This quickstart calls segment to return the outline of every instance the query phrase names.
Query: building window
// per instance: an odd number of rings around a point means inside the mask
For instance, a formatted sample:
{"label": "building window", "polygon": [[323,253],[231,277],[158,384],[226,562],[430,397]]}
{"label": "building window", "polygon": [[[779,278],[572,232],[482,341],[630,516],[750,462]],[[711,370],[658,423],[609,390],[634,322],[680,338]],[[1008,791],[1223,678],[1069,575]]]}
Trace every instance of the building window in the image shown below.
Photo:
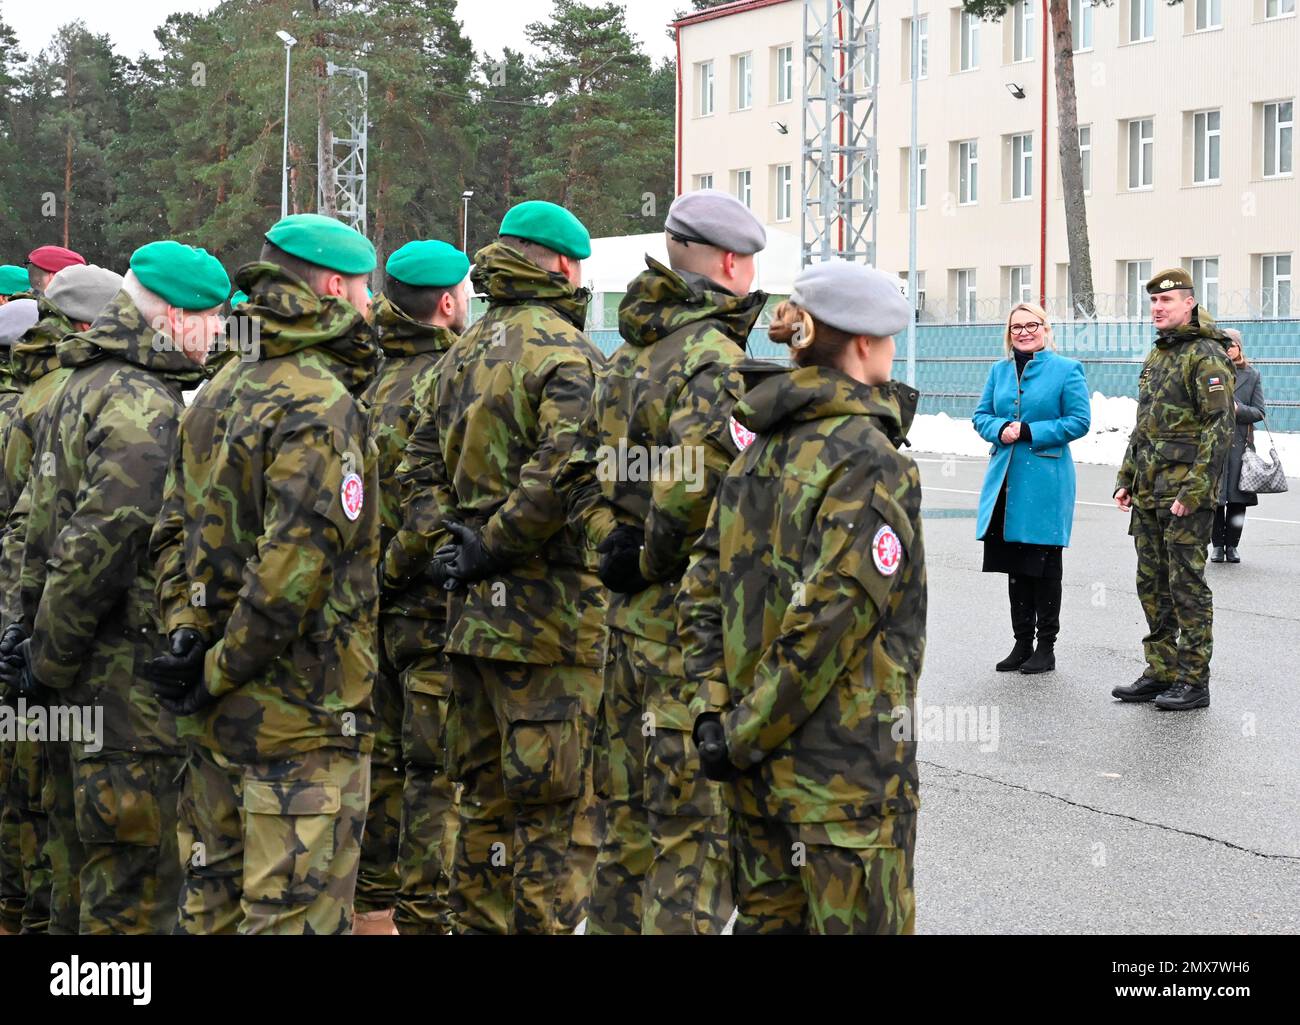
{"label": "building window", "polygon": [[963,10],[960,14],[960,52],[959,71],[973,70],[979,66],[979,17]]}
{"label": "building window", "polygon": [[1092,146],[1091,125],[1079,126],[1079,140],[1082,174],[1082,185],[1085,193],[1091,193],[1091,164]]}
{"label": "building window", "polygon": [[1153,158],[1154,148],[1153,119],[1146,118],[1128,121],[1128,189],[1133,190],[1150,189],[1153,185]]}
{"label": "building window", "polygon": [[752,171],[748,169],[735,171],[733,175],[734,193],[735,197],[747,207],[752,207]]}
{"label": "building window", "polygon": [[1266,0],[1265,11],[1265,19],[1271,19],[1295,14],[1295,0]]}
{"label": "building window", "polygon": [[1213,313],[1218,307],[1219,273],[1219,257],[1205,257],[1203,258],[1194,258],[1186,262],[1186,268],[1192,276],[1194,293],[1200,303]]}
{"label": "building window", "polygon": [[1222,27],[1222,0],[1196,0],[1195,19],[1196,31],[1202,31]]}
{"label": "building window", "polygon": [[1293,147],[1293,101],[1284,101],[1264,104],[1264,137],[1263,170],[1265,178],[1292,174],[1293,169],[1292,155]]}
{"label": "building window", "polygon": [[1032,0],[1018,0],[1013,9],[1013,62],[1028,61],[1034,59],[1034,12]]}
{"label": "building window", "polygon": [[1216,110],[1194,113],[1194,164],[1193,181],[1197,184],[1218,183],[1220,180],[1221,129],[1221,111]]}
{"label": "building window", "polygon": [[920,16],[914,20],[908,18],[909,60],[913,75],[919,79],[926,79],[928,75],[928,16]]}
{"label": "building window", "polygon": [[978,203],[978,140],[968,140],[958,143],[959,203],[964,205]]}
{"label": "building window", "polygon": [[791,101],[794,95],[794,69],[793,46],[784,46],[777,49],[776,54],[776,81],[777,85],[776,102],[783,103]]}
{"label": "building window", "polygon": [[960,269],[955,271],[955,295],[957,320],[964,322],[974,322],[977,318],[976,269]]}
{"label": "building window", "polygon": [[927,204],[928,155],[927,147],[917,147],[917,209],[924,209]]}
{"label": "building window", "polygon": [[1033,193],[1033,136],[1029,134],[1013,136],[1011,140],[1012,166],[1011,199],[1029,199]]}
{"label": "building window", "polygon": [[714,176],[711,174],[701,174],[695,176],[695,187],[697,190],[714,189]]}
{"label": "building window", "polygon": [[1026,302],[1032,302],[1032,282],[1030,266],[1013,266],[1008,269],[1009,299],[1011,304]]}
{"label": "building window", "polygon": [[793,213],[793,177],[791,164],[785,164],[775,167],[775,220],[779,222],[792,219]]}
{"label": "building window", "polygon": [[697,101],[697,116],[708,116],[714,113],[715,91],[714,63],[710,61],[696,65]]}
{"label": "building window", "polygon": [[[926,299],[926,273],[922,270],[918,270],[916,274],[916,298],[913,305],[917,315],[918,320],[925,309]],[[905,270],[899,276],[906,282],[909,278],[909,271]]]}
{"label": "building window", "polygon": [[1270,254],[1261,256],[1261,274],[1262,292],[1261,315],[1266,318],[1289,318],[1291,314],[1292,254]]}
{"label": "building window", "polygon": [[1152,261],[1148,260],[1126,261],[1125,273],[1126,316],[1131,319],[1138,319],[1144,317],[1146,306],[1146,294],[1145,287],[1152,275]]}
{"label": "building window", "polygon": [[735,84],[736,110],[742,110],[750,109],[753,104],[753,57],[751,52],[735,57]]}
{"label": "building window", "polygon": [[1073,40],[1073,48],[1076,53],[1093,49],[1093,9],[1092,0],[1071,0],[1071,17]]}
{"label": "building window", "polygon": [[1129,0],[1129,32],[1127,41],[1131,43],[1149,40],[1154,38],[1154,26],[1155,0]]}

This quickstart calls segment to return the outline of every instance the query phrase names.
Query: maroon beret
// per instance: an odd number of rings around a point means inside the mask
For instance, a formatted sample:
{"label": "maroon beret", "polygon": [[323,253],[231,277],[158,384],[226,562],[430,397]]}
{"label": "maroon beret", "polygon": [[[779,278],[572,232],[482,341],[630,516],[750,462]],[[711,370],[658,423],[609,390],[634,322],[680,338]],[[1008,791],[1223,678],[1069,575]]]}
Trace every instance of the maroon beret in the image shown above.
{"label": "maroon beret", "polygon": [[56,273],[69,266],[86,264],[86,260],[79,254],[69,249],[53,245],[46,245],[38,248],[29,253],[27,258],[28,262],[40,269],[50,273]]}

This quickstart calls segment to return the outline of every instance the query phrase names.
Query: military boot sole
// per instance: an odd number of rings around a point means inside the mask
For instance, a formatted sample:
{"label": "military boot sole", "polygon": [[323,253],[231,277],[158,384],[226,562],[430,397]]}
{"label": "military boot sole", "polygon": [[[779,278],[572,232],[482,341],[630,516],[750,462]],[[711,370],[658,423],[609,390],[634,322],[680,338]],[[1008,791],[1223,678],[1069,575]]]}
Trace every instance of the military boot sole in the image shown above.
{"label": "military boot sole", "polygon": [[1154,705],[1161,710],[1188,710],[1209,707],[1210,703],[1210,697],[1208,691],[1204,691],[1200,696],[1189,699],[1177,700],[1162,700],[1163,696],[1157,698]]}
{"label": "military boot sole", "polygon": [[1130,703],[1152,702],[1174,684],[1167,684],[1160,690],[1146,690],[1134,692],[1125,687],[1117,687],[1112,690],[1112,696],[1122,701]]}

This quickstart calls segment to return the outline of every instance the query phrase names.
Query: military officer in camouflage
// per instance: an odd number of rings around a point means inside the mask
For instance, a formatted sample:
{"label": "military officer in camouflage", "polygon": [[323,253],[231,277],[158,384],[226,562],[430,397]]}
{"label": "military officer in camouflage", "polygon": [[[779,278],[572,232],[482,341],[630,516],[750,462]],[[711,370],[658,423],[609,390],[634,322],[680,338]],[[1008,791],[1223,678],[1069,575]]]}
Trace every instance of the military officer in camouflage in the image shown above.
{"label": "military officer in camouflage", "polygon": [[[382,931],[395,920],[402,934],[445,934],[451,930],[447,867],[455,820],[455,787],[446,774],[443,734],[450,692],[450,675],[444,652],[447,593],[423,572],[408,573],[394,562],[391,575],[381,577],[379,676],[375,687],[376,737],[372,760],[372,793],[357,891],[358,924],[353,932]],[[387,285],[374,306],[372,322],[384,358],[367,392],[372,436],[378,450],[381,551],[386,551],[402,524],[398,468],[419,415],[428,407],[434,367],[467,325],[469,257],[444,241],[422,240],[408,243],[392,254],[386,265]]]}
{"label": "military officer in camouflage", "polygon": [[27,255],[27,271],[30,288],[29,295],[38,296],[46,293],[52,280],[61,272],[69,267],[86,265],[87,261],[82,255],[70,249],[56,245],[45,245],[35,249]]}
{"label": "military officer in camouflage", "polygon": [[919,475],[914,462],[899,451],[915,411],[917,392],[889,380],[894,353],[893,334],[907,325],[912,309],[888,275],[859,265],[833,261],[806,269],[796,280],[791,299],[776,310],[771,337],[792,344],[795,369],[753,387],[736,406],[736,418],[758,436],[724,477],[680,591],[686,670],[698,684],[694,733],[706,775],[723,781],[732,816],[739,933],[907,934],[914,930],[913,860],[918,792],[915,734],[911,725],[925,642],[926,592]]}
{"label": "military officer in camouflage", "polygon": [[182,716],[181,732],[191,740],[182,788],[179,846],[185,861],[178,919],[179,933],[347,933],[350,929],[369,790],[369,755],[373,742],[372,690],[377,670],[378,538],[377,464],[362,397],[373,376],[377,349],[367,323],[366,276],[375,268],[375,249],[363,236],[332,218],[304,213],[281,220],[267,232],[261,258],[235,275],[259,341],[252,358],[228,361],[199,393],[181,420],[159,521],[151,540],[167,652],[148,663],[163,705]]}
{"label": "military officer in camouflage", "polygon": [[69,747],[75,790],[75,828],[83,858],[79,866],[81,934],[169,933],[174,928],[180,876],[176,821],[181,750],[172,715],[162,709],[139,669],[156,645],[159,631],[148,540],[161,506],[163,485],[185,391],[199,384],[209,343],[224,330],[219,313],[231,284],[219,261],[202,250],[166,240],[149,244],[134,252],[122,289],[88,329],[60,340],[57,354],[69,374],[42,415],[36,437],[33,472],[20,503],[26,506],[22,580],[22,624],[32,635],[17,648],[23,674],[50,693],[50,701],[102,710],[102,729],[79,740],[49,739]]}
{"label": "military officer in camouflage", "polygon": [[455,584],[446,647],[450,660],[454,698],[447,730],[448,767],[463,789],[450,878],[455,931],[469,933],[551,933],[571,931],[584,911],[596,838],[576,827],[598,692],[605,601],[594,571],[595,555],[567,523],[568,497],[555,485],[588,410],[599,353],[582,332],[590,293],[581,288],[581,261],[591,254],[589,233],[571,213],[551,203],[527,202],[507,212],[497,241],[476,253],[472,282],[490,301],[486,315],[451,347],[439,368],[428,411],[417,426],[398,476],[411,482],[394,564],[414,572],[435,555],[432,572]]}
{"label": "military officer in camouflage", "polygon": [[1135,683],[1114,688],[1111,694],[1125,702],[1153,701],[1161,710],[1186,710],[1208,706],[1212,635],[1213,599],[1204,572],[1221,478],[1234,427],[1234,367],[1226,355],[1227,339],[1193,295],[1193,283],[1186,271],[1179,268],[1160,272],[1147,285],[1157,339],[1140,375],[1137,422],[1116,482],[1115,501],[1120,510],[1128,512],[1137,554],[1137,590],[1150,630],[1143,643],[1147,666]]}
{"label": "military officer in camouflage", "polygon": [[[0,617],[5,625],[0,641],[0,664],[7,663],[29,631],[21,624],[20,579],[25,532],[22,496],[32,470],[36,428],[42,414],[71,370],[60,366],[56,344],[71,333],[87,329],[121,287],[122,277],[101,267],[89,266],[78,255],[62,250],[62,267],[39,278],[49,294],[26,293],[19,297],[37,302],[37,322],[13,345],[11,359],[15,382],[22,392],[3,430],[3,467],[0,476],[0,509],[8,514],[0,548]],[[75,827],[74,785],[68,747],[28,741],[15,744],[5,811],[6,821],[0,832],[18,832],[24,894],[23,931],[75,935],[79,928],[79,867],[82,857]],[[54,267],[56,261],[39,249],[31,257]]]}
{"label": "military officer in camouflage", "polygon": [[599,378],[582,449],[569,466],[597,480],[602,500],[587,507],[582,526],[603,555],[599,575],[610,589],[609,642],[596,753],[597,787],[604,801],[605,827],[598,858],[588,933],[721,933],[733,910],[727,818],[718,785],[702,777],[689,736],[692,723],[676,615],[676,594],[692,545],[702,531],[719,482],[748,439],[730,415],[745,386],[746,344],[767,297],[752,291],[756,255],[767,243],[763,226],[741,202],[726,194],[704,189],[676,199],[666,218],[669,267],[647,257],[647,270],[630,283],[618,317],[623,343]]}

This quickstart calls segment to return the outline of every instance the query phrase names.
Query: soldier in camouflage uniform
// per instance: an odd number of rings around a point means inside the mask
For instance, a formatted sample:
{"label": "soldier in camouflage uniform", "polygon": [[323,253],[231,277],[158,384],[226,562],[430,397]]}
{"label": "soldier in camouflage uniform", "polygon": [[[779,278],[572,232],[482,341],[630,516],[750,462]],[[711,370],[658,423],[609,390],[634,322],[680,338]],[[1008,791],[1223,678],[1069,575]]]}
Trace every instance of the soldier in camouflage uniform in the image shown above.
{"label": "soldier in camouflage uniform", "polygon": [[182,716],[181,730],[191,741],[182,787],[179,846],[185,862],[177,928],[180,933],[348,933],[351,923],[361,842],[369,796],[369,755],[373,742],[372,690],[376,673],[378,528],[377,465],[361,398],[374,373],[376,347],[363,315],[369,308],[364,282],[376,263],[371,243],[341,223],[319,215],[293,215],[268,231],[261,261],[245,266],[235,276],[260,335],[255,359],[229,360],[196,397],[181,419],[162,512],[150,544],[158,567],[158,597],[170,651],[149,663],[165,703]]}
{"label": "soldier in camouflage uniform", "polygon": [[[0,546],[0,617],[5,625],[0,643],[0,662],[9,660],[28,633],[21,624],[20,579],[25,531],[19,504],[31,471],[36,425],[41,415],[71,370],[60,366],[55,346],[66,335],[86,329],[121,285],[119,277],[96,267],[88,278],[73,279],[79,312],[74,319],[49,296],[30,292],[17,297],[37,300],[39,320],[12,347],[11,362],[15,380],[22,393],[11,417],[3,426],[3,466],[0,472],[0,508],[8,515]],[[77,868],[82,857],[76,833],[72,767],[67,747],[23,740],[14,746],[5,811],[6,823],[0,830],[18,833],[24,895],[22,931],[74,935],[78,932],[80,900]],[[80,257],[66,266],[81,268]]]}
{"label": "soldier in camouflage uniform", "polygon": [[158,627],[148,540],[160,509],[163,485],[185,390],[198,386],[209,341],[222,332],[219,310],[229,290],[229,279],[214,256],[175,242],[157,242],[137,249],[123,287],[87,331],[65,337],[57,346],[61,365],[71,371],[41,417],[34,452],[35,469],[20,501],[26,513],[22,581],[22,625],[32,633],[17,649],[31,678],[52,693],[50,700],[102,713],[102,731],[83,739],[50,738],[46,747],[63,744],[70,752],[75,790],[75,828],[83,858],[79,866],[81,934],[170,933],[174,925],[181,867],[176,845],[178,780],[182,759],[173,716],[161,708],[140,669],[157,644]]}
{"label": "soldier in camouflage uniform", "polygon": [[467,591],[455,591],[446,646],[452,671],[453,700],[447,740],[449,770],[463,788],[451,875],[451,894],[455,930],[470,933],[556,933],[573,929],[584,910],[595,837],[573,840],[598,692],[605,601],[594,572],[595,554],[566,522],[568,501],[555,484],[589,408],[599,353],[582,333],[589,293],[580,288],[580,260],[591,253],[588,233],[571,213],[548,203],[530,202],[511,209],[501,225],[501,239],[477,253],[472,279],[477,291],[489,297],[489,310],[447,353],[438,369],[429,409],[417,427],[399,474],[409,492],[390,562],[416,571],[435,554],[434,572],[468,584]]}
{"label": "soldier in camouflage uniform", "polygon": [[691,547],[702,531],[718,484],[745,442],[731,418],[732,408],[743,392],[746,343],[767,297],[751,290],[757,253],[767,242],[763,227],[745,206],[726,194],[703,190],[678,198],[666,220],[671,269],[647,257],[648,269],[630,283],[619,314],[623,343],[599,378],[582,450],[568,467],[598,480],[602,500],[588,508],[583,525],[592,544],[605,553],[599,572],[611,592],[608,651],[596,749],[597,787],[604,801],[605,829],[597,862],[588,933],[721,933],[733,910],[727,818],[718,784],[700,777],[697,755],[688,740],[692,722],[676,618],[676,595]]}
{"label": "soldier in camouflage uniform", "polygon": [[1137,422],[1116,482],[1115,499],[1120,510],[1131,511],[1130,527],[1137,553],[1137,589],[1150,630],[1143,643],[1147,667],[1135,683],[1114,688],[1112,694],[1124,702],[1154,701],[1161,710],[1184,710],[1209,706],[1209,673],[1212,651],[1213,599],[1204,571],[1221,477],[1233,434],[1235,370],[1226,353],[1228,340],[1194,298],[1191,277],[1181,268],[1158,273],[1147,285],[1157,339],[1140,375]]}
{"label": "soldier in camouflage uniform", "polygon": [[[446,774],[443,731],[450,691],[450,676],[444,653],[447,593],[423,573],[408,574],[394,564],[394,578],[405,584],[382,588],[380,620],[380,668],[375,690],[377,727],[372,763],[372,795],[357,891],[357,915],[385,915],[404,934],[446,934],[451,928],[446,867],[455,824],[455,787]],[[417,418],[427,408],[434,367],[467,324],[469,257],[446,243],[430,240],[408,243],[392,255],[386,266],[387,286],[373,307],[372,322],[383,357],[366,397],[371,410],[371,435],[378,449],[381,552],[386,550],[401,526],[401,495],[396,473]]]}
{"label": "soldier in camouflage uniform", "polygon": [[915,734],[910,728],[925,643],[926,592],[919,475],[914,462],[899,451],[915,411],[917,393],[888,379],[894,352],[893,333],[905,326],[912,312],[889,276],[857,265],[834,262],[810,267],[796,280],[791,302],[777,309],[771,336],[794,345],[796,369],[753,387],[736,406],[736,418],[759,435],[725,476],[679,593],[687,672],[698,682],[694,735],[707,776],[728,782],[725,791],[732,814],[738,913],[736,933],[912,933],[914,926],[912,871],[918,792]]}

